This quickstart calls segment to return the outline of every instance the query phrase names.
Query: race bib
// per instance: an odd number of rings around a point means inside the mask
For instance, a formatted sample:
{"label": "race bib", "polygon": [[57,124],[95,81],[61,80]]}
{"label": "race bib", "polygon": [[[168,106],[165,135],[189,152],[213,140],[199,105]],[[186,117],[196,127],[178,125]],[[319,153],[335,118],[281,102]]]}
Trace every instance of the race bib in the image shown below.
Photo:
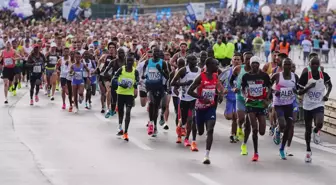
{"label": "race bib", "polygon": [[249,96],[254,97],[258,97],[263,95],[263,88],[262,84],[249,84],[249,89],[248,87],[249,95]]}
{"label": "race bib", "polygon": [[5,66],[8,66],[13,65],[13,61],[12,58],[5,58],[4,60]]}
{"label": "race bib", "polygon": [[56,65],[57,63],[57,57],[55,56],[51,56],[49,57],[50,63],[51,64]]}
{"label": "race bib", "polygon": [[74,76],[76,80],[82,80],[82,76],[83,78],[82,73],[83,72],[75,72],[75,75]]}
{"label": "race bib", "polygon": [[148,79],[150,80],[157,81],[161,79],[161,73],[155,68],[151,68],[153,69],[149,69],[148,72]]}
{"label": "race bib", "polygon": [[42,67],[40,66],[34,66],[33,69],[33,73],[41,73],[42,71]]}
{"label": "race bib", "polygon": [[324,94],[322,92],[316,91],[311,91],[307,92],[308,99],[312,102],[315,103],[320,103],[322,101]]}
{"label": "race bib", "polygon": [[205,99],[207,99],[211,101],[214,101],[216,92],[216,89],[202,89],[202,97]]}
{"label": "race bib", "polygon": [[280,100],[289,100],[293,98],[294,97],[294,93],[292,88],[280,88]]}
{"label": "race bib", "polygon": [[128,87],[126,88],[131,88],[133,84],[133,80],[128,78],[122,78],[120,83],[124,86]]}

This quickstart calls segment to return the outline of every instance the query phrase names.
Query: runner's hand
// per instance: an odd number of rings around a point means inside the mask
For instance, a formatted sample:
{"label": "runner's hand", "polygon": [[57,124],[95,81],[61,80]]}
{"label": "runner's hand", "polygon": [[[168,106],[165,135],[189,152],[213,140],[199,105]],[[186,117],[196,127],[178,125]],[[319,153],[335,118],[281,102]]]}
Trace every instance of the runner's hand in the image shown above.
{"label": "runner's hand", "polygon": [[330,99],[326,96],[324,96],[323,99],[323,101],[328,101]]}
{"label": "runner's hand", "polygon": [[238,88],[234,88],[231,90],[235,93],[238,93],[239,91],[239,89]]}
{"label": "runner's hand", "polygon": [[275,95],[276,97],[280,97],[280,91],[275,91]]}
{"label": "runner's hand", "polygon": [[314,88],[316,86],[316,82],[312,83],[308,86],[309,90],[310,88]]}
{"label": "runner's hand", "polygon": [[174,87],[173,90],[176,95],[179,96],[179,93],[178,88]]}

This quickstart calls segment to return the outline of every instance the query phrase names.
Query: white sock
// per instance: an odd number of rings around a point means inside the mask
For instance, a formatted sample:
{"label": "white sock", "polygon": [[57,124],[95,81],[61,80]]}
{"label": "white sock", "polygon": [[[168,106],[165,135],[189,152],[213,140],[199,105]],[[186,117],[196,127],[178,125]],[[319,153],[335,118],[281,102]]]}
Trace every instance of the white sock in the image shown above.
{"label": "white sock", "polygon": [[206,152],[205,157],[209,157],[210,150],[206,150]]}

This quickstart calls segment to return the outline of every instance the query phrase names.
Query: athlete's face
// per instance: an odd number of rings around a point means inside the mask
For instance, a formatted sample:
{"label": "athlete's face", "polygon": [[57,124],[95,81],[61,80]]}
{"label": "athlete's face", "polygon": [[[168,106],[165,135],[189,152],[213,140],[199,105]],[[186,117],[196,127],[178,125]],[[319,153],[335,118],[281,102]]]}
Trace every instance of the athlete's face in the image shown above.
{"label": "athlete's face", "polygon": [[250,65],[250,60],[252,57],[252,55],[250,54],[246,54],[244,57],[244,62],[246,65]]}
{"label": "athlete's face", "polygon": [[241,65],[242,61],[241,62],[241,57],[239,56],[234,56],[232,59],[232,65],[235,66]]}
{"label": "athlete's face", "polygon": [[187,50],[187,46],[184,44],[183,43],[180,47],[181,51],[186,51]]}
{"label": "athlete's face", "polygon": [[114,45],[109,45],[109,48],[108,49],[110,54],[113,55],[115,54],[115,49],[116,49]]}
{"label": "athlete's face", "polygon": [[193,58],[189,60],[188,63],[189,67],[192,68],[196,67],[197,63],[197,58]]}
{"label": "athlete's face", "polygon": [[180,69],[185,66],[185,61],[183,59],[179,59],[177,62],[177,65],[179,69]]}
{"label": "athlete's face", "polygon": [[125,58],[125,53],[123,49],[119,49],[121,50],[118,50],[118,57],[121,59]]}
{"label": "athlete's face", "polygon": [[313,58],[310,62],[310,66],[312,70],[313,71],[317,71],[320,65],[320,60],[317,58]]}
{"label": "athlete's face", "polygon": [[129,58],[128,57],[127,62],[126,64],[128,68],[132,68],[134,64],[134,59],[133,58]]}
{"label": "athlete's face", "polygon": [[292,67],[292,61],[291,60],[287,58],[287,60],[286,58],[283,62],[283,70],[286,72],[290,72]]}
{"label": "athlete's face", "polygon": [[160,50],[156,48],[155,48],[153,52],[153,55],[154,59],[159,59],[160,55]]}
{"label": "athlete's face", "polygon": [[200,59],[203,63],[205,61],[207,57],[207,53],[203,52],[202,53],[200,57]]}
{"label": "athlete's face", "polygon": [[252,61],[251,66],[253,72],[257,72],[259,70],[259,66],[260,66],[259,62],[253,62]]}
{"label": "athlete's face", "polygon": [[75,57],[76,63],[80,63],[81,59],[81,57],[80,53],[75,53]]}
{"label": "athlete's face", "polygon": [[64,56],[69,56],[70,50],[67,48],[63,50],[64,54],[63,52]]}
{"label": "athlete's face", "polygon": [[215,60],[214,59],[210,61],[206,67],[208,72],[213,73],[217,72],[217,64]]}

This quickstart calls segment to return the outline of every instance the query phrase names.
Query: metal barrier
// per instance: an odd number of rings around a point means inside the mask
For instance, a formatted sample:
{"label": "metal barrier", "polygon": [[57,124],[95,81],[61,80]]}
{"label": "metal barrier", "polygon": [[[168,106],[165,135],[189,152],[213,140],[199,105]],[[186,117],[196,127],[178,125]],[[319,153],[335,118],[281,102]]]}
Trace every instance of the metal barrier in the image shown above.
{"label": "metal barrier", "polygon": [[336,136],[336,100],[332,99],[329,99],[329,101],[325,102],[324,119],[324,124],[322,128],[322,131]]}

